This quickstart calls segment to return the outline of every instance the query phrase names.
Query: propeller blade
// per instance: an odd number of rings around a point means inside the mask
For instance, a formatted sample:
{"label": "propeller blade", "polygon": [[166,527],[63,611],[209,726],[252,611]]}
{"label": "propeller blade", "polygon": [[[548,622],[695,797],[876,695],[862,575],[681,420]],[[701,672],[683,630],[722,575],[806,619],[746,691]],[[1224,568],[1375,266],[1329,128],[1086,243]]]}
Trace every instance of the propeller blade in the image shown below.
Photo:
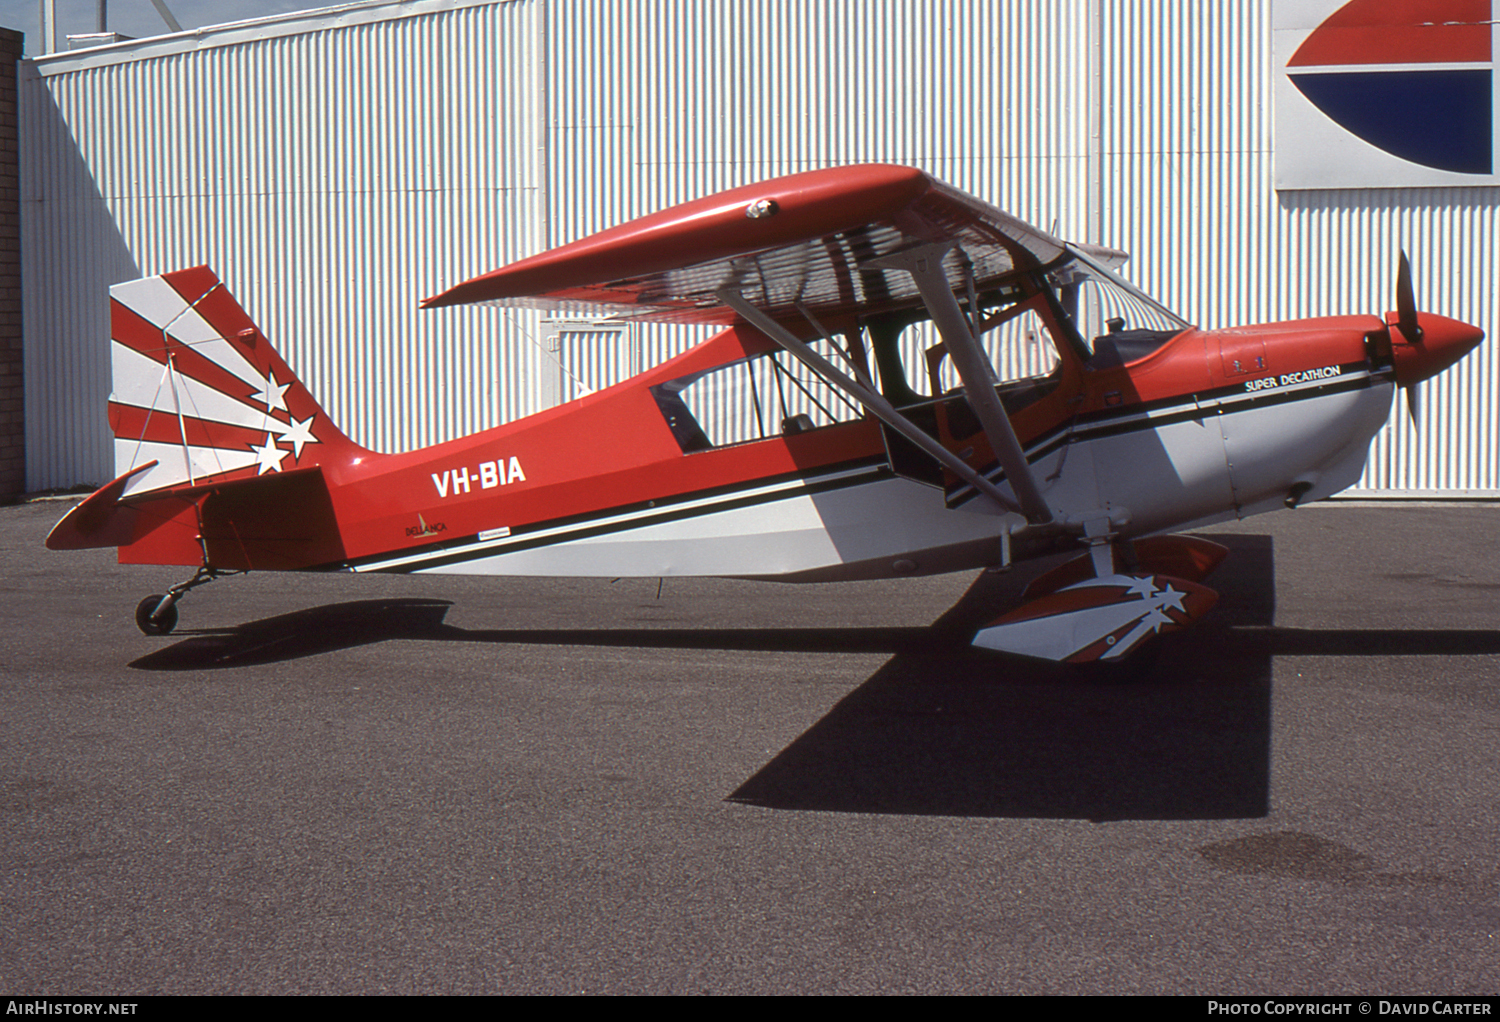
{"label": "propeller blade", "polygon": [[1408,343],[1415,344],[1420,343],[1423,334],[1419,324],[1411,276],[1410,262],[1403,249],[1400,258],[1397,283],[1397,299],[1398,327]]}
{"label": "propeller blade", "polygon": [[1417,430],[1419,410],[1419,384],[1413,383],[1405,388],[1407,399],[1408,410],[1413,430]]}

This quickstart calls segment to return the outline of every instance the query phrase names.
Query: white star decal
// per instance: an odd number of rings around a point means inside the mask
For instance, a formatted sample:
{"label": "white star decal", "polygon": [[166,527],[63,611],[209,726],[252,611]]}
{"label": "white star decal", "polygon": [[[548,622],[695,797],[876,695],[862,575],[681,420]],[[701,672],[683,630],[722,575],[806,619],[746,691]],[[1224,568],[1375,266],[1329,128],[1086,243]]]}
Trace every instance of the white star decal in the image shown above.
{"label": "white star decal", "polygon": [[1160,598],[1158,607],[1170,607],[1180,612],[1185,612],[1183,604],[1186,594],[1173,589],[1169,583],[1165,588],[1154,594]]}
{"label": "white star decal", "polygon": [[281,472],[281,462],[289,452],[280,449],[268,432],[264,446],[251,446],[257,457],[258,475],[264,474],[268,471]]}
{"label": "white star decal", "polygon": [[1149,626],[1154,633],[1159,633],[1162,627],[1170,625],[1174,623],[1161,607],[1154,607],[1140,619],[1140,626]]}
{"label": "white star decal", "polygon": [[312,416],[305,420],[299,421],[293,419],[294,425],[284,430],[279,438],[280,442],[288,442],[293,444],[293,453],[294,459],[300,459],[304,444],[320,442],[311,434],[311,428],[316,416]]}
{"label": "white star decal", "polygon": [[275,410],[288,411],[284,398],[285,393],[289,388],[291,384],[278,385],[272,369],[268,373],[266,390],[262,399],[267,406],[267,410]]}

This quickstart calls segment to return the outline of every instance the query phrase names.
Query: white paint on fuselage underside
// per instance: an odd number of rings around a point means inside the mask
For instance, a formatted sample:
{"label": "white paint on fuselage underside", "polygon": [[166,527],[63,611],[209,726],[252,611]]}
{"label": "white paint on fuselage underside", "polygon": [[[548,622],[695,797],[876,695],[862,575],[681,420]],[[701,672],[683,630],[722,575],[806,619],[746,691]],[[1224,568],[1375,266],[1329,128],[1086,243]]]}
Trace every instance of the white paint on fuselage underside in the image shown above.
{"label": "white paint on fuselage underside", "polygon": [[1280,507],[1294,484],[1311,483],[1301,500],[1315,500],[1338,492],[1357,482],[1363,472],[1371,440],[1389,418],[1395,387],[1385,380],[1372,380],[1370,387],[1334,392],[1268,406],[1255,406],[1220,419],[1236,502],[1243,517]]}
{"label": "white paint on fuselage underside", "polygon": [[[980,497],[955,510],[945,509],[940,490],[866,469],[834,474],[843,486],[809,493],[816,480],[758,487],[653,510],[638,510],[438,551],[398,555],[359,569],[490,575],[790,577],[792,581],[825,581],[971,569],[998,563],[1000,532],[1020,524],[1019,516],[997,513]],[[1367,388],[1321,393],[1271,405],[1232,401],[1180,406],[1176,422],[1088,439],[1086,430],[1032,466],[1059,518],[1077,520],[1103,508],[1129,513],[1119,535],[1137,537],[1281,508],[1292,485],[1310,481],[1309,500],[1335,492],[1359,479],[1371,439],[1389,413],[1392,387],[1379,379]],[[1236,459],[1226,459],[1226,435]]]}
{"label": "white paint on fuselage underside", "polygon": [[[570,540],[562,530],[554,543],[526,547],[544,536],[522,535],[486,554],[448,564],[409,563],[405,570],[462,574],[652,577],[675,576],[771,576],[795,574],[880,559],[918,558],[922,550],[986,541],[993,554],[998,548],[993,539],[1016,517],[947,511],[939,491],[904,479],[887,477],[870,482],[812,494],[803,493],[742,507],[712,508],[635,526],[603,520],[579,528],[605,532]],[[393,565],[372,565],[376,570]]]}

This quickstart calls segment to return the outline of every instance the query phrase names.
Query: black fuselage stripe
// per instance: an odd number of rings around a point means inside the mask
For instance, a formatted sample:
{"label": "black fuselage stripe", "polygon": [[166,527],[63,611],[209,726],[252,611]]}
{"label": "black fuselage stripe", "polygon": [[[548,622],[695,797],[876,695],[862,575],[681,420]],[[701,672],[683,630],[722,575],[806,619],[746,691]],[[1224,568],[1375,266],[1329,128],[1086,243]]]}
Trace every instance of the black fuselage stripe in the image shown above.
{"label": "black fuselage stripe", "polygon": [[[349,567],[393,573],[407,573],[652,526],[774,502],[825,493],[895,477],[881,457],[874,465],[868,458],[823,470],[812,476],[794,476],[775,482],[764,479],[732,488],[721,487],[657,501],[656,506],[667,505],[653,514],[642,514],[643,506],[631,505],[517,527],[507,537],[483,540],[476,534],[420,549],[414,548],[349,561]],[[688,508],[681,505],[707,499],[712,503]],[[737,497],[729,495],[750,489],[761,491]],[[405,562],[384,568],[377,565],[395,561]],[[784,485],[799,478],[804,482],[799,486]],[[527,539],[527,533],[549,532]]]}
{"label": "black fuselage stripe", "polygon": [[[1172,414],[1157,415],[1137,420],[1087,424],[1077,427],[1075,436],[1083,440],[1129,433],[1140,429],[1203,419],[1211,416],[1233,414],[1250,409],[1302,400],[1312,396],[1319,397],[1335,393],[1367,389],[1372,385],[1372,378],[1366,374],[1355,377],[1341,377],[1338,383],[1296,390],[1268,390],[1230,400],[1226,397],[1203,396],[1192,405]],[[1039,458],[1059,446],[1065,437],[1058,437],[1038,452]]]}
{"label": "black fuselage stripe", "polygon": [[[1341,375],[1319,385],[1246,392],[1241,385],[1192,395],[1188,398],[1175,397],[1112,412],[1096,413],[1059,424],[1034,440],[1026,455],[1028,465],[1041,460],[1071,443],[1090,441],[1251,410],[1257,408],[1366,389],[1384,380],[1388,372],[1368,370],[1365,362],[1343,367]],[[947,504],[955,508],[977,497],[977,491],[965,484],[950,490]],[[996,462],[992,462],[980,471],[990,481],[998,484],[1006,478]]]}

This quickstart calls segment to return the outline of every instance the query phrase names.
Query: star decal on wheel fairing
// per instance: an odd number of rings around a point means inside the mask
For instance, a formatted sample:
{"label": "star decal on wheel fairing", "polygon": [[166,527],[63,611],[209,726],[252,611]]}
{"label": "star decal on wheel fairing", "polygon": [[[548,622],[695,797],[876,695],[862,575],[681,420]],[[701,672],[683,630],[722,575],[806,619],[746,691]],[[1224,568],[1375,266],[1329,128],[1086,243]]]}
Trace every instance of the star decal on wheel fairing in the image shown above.
{"label": "star decal on wheel fairing", "polygon": [[[1163,626],[1175,623],[1165,612],[1168,608],[1185,613],[1183,602],[1187,594],[1177,590],[1168,582],[1159,590],[1154,577],[1107,576],[1078,584],[1068,588],[1079,589],[1101,586],[1123,585],[1127,595],[1139,597],[1146,607],[1140,611],[1145,623],[1153,623],[1155,632]],[[1132,607],[1139,606],[1135,604],[1125,604]]]}
{"label": "star decal on wheel fairing", "polygon": [[1100,659],[1113,659],[1132,649],[1149,634],[1159,634],[1164,627],[1171,627],[1179,623],[1166,613],[1168,608],[1184,613],[1183,601],[1186,594],[1175,589],[1168,583],[1161,589],[1156,588],[1154,578],[1145,578],[1128,588],[1129,593],[1140,596],[1146,608],[1127,633],[1116,638],[1112,643],[1113,648]]}
{"label": "star decal on wheel fairing", "polygon": [[1194,592],[1190,584],[1162,576],[1112,575],[1085,580],[1034,600],[977,632],[972,643],[977,646],[1058,661],[1076,658],[1110,660],[1123,656],[1151,636],[1188,625],[1202,610],[1193,609]]}

